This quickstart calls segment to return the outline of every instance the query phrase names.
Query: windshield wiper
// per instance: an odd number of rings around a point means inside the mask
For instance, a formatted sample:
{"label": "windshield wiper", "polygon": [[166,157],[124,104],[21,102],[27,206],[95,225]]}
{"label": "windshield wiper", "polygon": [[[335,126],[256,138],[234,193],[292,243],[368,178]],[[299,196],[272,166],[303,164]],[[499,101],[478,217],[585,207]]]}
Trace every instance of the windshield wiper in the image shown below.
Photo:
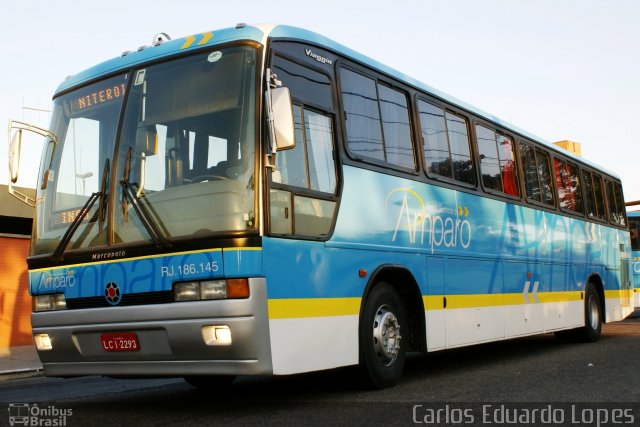
{"label": "windshield wiper", "polygon": [[130,164],[132,152],[131,148],[129,148],[125,165],[124,175],[120,183],[123,189],[123,193],[126,201],[130,202],[133,207],[146,231],[158,247],[170,247],[171,243],[166,239],[151,215],[149,213],[146,208],[139,200],[137,194],[133,189],[131,183],[129,182]]}
{"label": "windshield wiper", "polygon": [[87,201],[74,218],[70,226],[65,233],[53,254],[53,258],[58,261],[62,260],[62,255],[68,244],[71,238],[78,228],[96,201],[101,197],[103,193],[102,191],[98,191],[91,194],[91,195]]}
{"label": "windshield wiper", "polygon": [[[101,184],[101,191],[93,192],[84,205],[76,215],[57,246],[52,256],[54,260],[60,261],[64,258],[62,256],[71,239],[97,200],[100,199],[99,209],[89,222],[94,223],[97,218],[99,225],[99,231],[102,232],[105,218],[106,199],[108,180],[110,169],[109,159],[106,159]],[[82,242],[86,238],[89,229],[87,228],[84,233],[80,236],[79,241]]]}

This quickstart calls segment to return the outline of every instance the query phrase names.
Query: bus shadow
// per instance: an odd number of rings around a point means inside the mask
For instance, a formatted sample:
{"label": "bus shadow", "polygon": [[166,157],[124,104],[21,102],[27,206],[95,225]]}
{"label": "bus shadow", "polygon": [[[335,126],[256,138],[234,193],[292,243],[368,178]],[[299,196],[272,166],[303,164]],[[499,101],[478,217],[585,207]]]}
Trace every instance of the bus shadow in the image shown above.
{"label": "bus shadow", "polygon": [[[325,401],[338,400],[343,396],[356,394],[365,400],[373,396],[376,400],[392,394],[394,389],[376,390],[363,387],[358,367],[347,367],[335,369],[285,376],[267,377],[240,377],[228,388],[222,391],[193,388],[185,383],[179,382],[161,387],[153,392],[158,394],[154,400],[165,397],[173,403],[180,402],[188,406],[205,404],[215,397],[218,402],[252,404],[268,402]],[[407,358],[404,375],[397,387],[431,380],[438,380],[440,376],[460,374],[475,370],[489,370],[512,363],[522,363],[527,359],[544,357],[546,353],[558,351],[558,346],[571,345],[558,343],[551,334],[529,337],[477,345],[425,354],[419,353],[410,353]]]}

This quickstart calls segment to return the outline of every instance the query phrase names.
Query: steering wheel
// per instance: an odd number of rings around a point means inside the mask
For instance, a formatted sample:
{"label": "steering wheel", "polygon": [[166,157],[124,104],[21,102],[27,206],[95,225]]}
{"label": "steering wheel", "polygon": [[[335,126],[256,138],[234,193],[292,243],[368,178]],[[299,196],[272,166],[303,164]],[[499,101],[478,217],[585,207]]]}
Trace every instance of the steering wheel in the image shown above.
{"label": "steering wheel", "polygon": [[203,174],[205,175],[200,175],[196,176],[191,179],[191,182],[195,183],[196,182],[210,181],[219,180],[229,180],[229,178],[221,175],[213,175]]}

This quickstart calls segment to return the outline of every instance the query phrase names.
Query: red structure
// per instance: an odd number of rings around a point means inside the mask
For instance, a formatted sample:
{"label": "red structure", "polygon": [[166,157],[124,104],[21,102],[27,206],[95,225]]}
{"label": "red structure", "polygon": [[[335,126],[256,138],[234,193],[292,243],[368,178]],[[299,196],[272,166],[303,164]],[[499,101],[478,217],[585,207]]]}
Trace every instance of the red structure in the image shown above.
{"label": "red structure", "polygon": [[[31,299],[29,295],[29,283],[26,259],[29,253],[29,248],[33,214],[33,208],[24,204],[9,194],[6,185],[0,185],[0,352],[12,346],[28,345],[32,343],[30,318],[31,310]],[[33,189],[19,189],[32,197],[35,193]]]}

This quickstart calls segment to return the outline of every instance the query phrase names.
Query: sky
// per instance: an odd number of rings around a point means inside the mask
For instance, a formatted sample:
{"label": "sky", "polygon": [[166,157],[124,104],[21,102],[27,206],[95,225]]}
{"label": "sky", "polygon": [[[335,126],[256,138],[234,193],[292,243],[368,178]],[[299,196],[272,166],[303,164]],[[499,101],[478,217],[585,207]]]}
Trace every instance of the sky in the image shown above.
{"label": "sky", "polygon": [[[317,2],[281,0],[202,1],[197,0],[140,2],[113,0],[106,2],[15,0],[3,5],[3,23],[0,30],[0,184],[8,184],[8,120],[15,119],[48,128],[49,113],[35,110],[50,110],[54,91],[65,78],[100,62],[151,43],[154,33],[165,32],[174,39],[234,25],[239,22],[288,24],[315,31],[550,142],[567,139],[581,143],[583,157],[621,176],[626,200],[640,200],[640,166],[635,156],[640,150],[640,0],[324,0]],[[42,146],[38,140],[26,139],[23,145],[19,186],[34,187]]]}

